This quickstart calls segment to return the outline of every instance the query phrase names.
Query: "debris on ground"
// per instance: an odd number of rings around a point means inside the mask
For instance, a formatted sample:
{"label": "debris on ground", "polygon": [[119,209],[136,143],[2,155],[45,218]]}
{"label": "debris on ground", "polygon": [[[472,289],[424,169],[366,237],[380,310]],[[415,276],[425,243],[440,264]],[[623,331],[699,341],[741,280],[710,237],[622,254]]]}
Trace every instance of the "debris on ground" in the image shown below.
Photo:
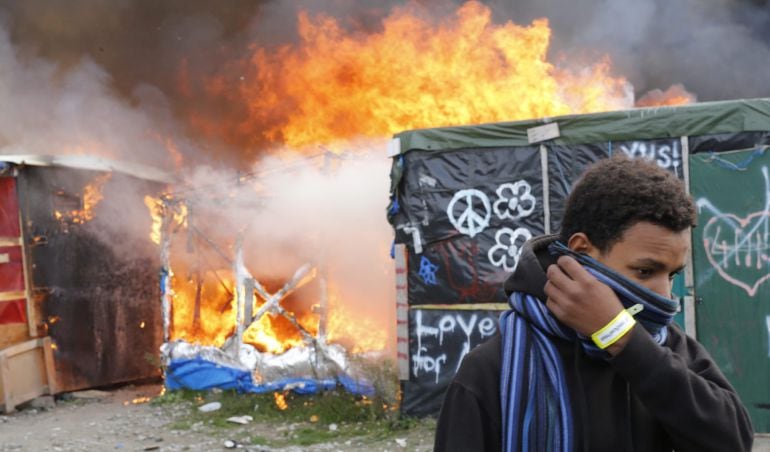
{"label": "debris on ground", "polygon": [[72,398],[79,399],[87,400],[94,399],[102,399],[110,397],[111,393],[105,391],[90,389],[91,390],[86,390],[69,393]]}
{"label": "debris on ground", "polygon": [[211,402],[213,403],[208,403],[201,406],[197,409],[201,412],[207,413],[212,412],[219,410],[222,406],[220,402]]}
{"label": "debris on ground", "polygon": [[244,425],[246,425],[253,421],[253,417],[248,415],[245,415],[241,416],[236,416],[225,419],[229,422]]}

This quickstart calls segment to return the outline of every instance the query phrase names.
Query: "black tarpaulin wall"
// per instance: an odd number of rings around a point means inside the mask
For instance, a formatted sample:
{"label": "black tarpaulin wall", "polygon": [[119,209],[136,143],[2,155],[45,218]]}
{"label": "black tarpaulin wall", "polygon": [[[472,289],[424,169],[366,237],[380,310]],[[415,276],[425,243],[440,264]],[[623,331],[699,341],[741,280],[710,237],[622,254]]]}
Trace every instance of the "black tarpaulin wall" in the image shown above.
{"label": "black tarpaulin wall", "polygon": [[[44,329],[56,345],[54,359],[58,390],[64,392],[159,376],[159,368],[154,359],[162,341],[162,323],[160,313],[160,290],[157,280],[158,259],[156,248],[149,240],[151,220],[143,200],[145,195],[157,196],[166,186],[114,172],[102,188],[103,199],[95,206],[93,219],[83,222],[67,221],[68,211],[81,209],[83,188],[105,172],[71,168],[22,166],[19,170],[18,183],[20,206],[24,227],[23,232],[30,257],[32,290],[42,316],[39,328]],[[56,218],[57,210],[64,218]],[[133,232],[128,225],[135,225]]]}
{"label": "black tarpaulin wall", "polygon": [[[592,163],[616,153],[651,160],[685,180],[687,155],[764,146],[770,142],[770,99],[707,103],[688,106],[639,109],[622,112],[569,116],[542,120],[408,131],[395,135],[390,204],[387,216],[395,230],[395,243],[406,247],[408,321],[407,338],[399,338],[399,356],[408,365],[402,365],[402,412],[413,415],[432,415],[439,411],[444,392],[465,353],[490,337],[489,324],[496,330],[499,313],[507,307],[501,284],[515,267],[521,246],[531,236],[558,231],[567,195],[581,172]],[[543,142],[529,143],[526,130],[552,123],[559,124],[559,136]]]}

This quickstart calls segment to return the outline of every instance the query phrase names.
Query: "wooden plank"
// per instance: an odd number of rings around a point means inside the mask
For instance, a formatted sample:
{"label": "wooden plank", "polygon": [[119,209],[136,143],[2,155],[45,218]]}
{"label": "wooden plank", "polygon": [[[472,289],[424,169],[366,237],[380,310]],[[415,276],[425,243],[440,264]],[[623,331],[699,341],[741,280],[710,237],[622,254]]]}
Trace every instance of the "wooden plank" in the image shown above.
{"label": "wooden plank", "polygon": [[544,144],[540,144],[541,170],[541,177],[543,193],[544,230],[545,234],[551,234],[551,219],[550,196],[550,182],[548,169],[548,147]]}
{"label": "wooden plank", "polygon": [[3,349],[9,346],[23,342],[29,339],[28,325],[23,323],[15,323],[11,324],[6,324],[0,325],[0,349]]}
{"label": "wooden plank", "polygon": [[48,394],[54,395],[58,392],[56,381],[56,376],[53,358],[52,342],[49,336],[42,339],[43,345],[44,361],[48,386]]}
{"label": "wooden plank", "polygon": [[34,347],[18,354],[6,357],[8,367],[7,378],[4,382],[4,387],[7,387],[8,399],[9,405],[15,406],[26,401],[31,400],[41,395],[45,394],[48,388],[41,347]]}
{"label": "wooden plank", "polygon": [[0,354],[0,396],[2,396],[2,404],[6,413],[10,413],[16,406],[12,403],[10,389],[8,382],[10,379],[10,370],[7,357]]}
{"label": "wooden plank", "polygon": [[[27,295],[25,291],[11,291],[7,292],[0,292],[0,301],[9,301],[14,300],[27,299]],[[30,303],[26,303],[25,306],[26,306]],[[26,311],[29,311],[28,307]],[[29,315],[27,317],[29,320]]]}
{"label": "wooden plank", "polygon": [[[692,232],[687,236],[688,242],[688,248],[687,263],[684,274],[684,281],[686,292],[684,299],[684,318],[685,332],[692,337],[697,339],[697,325],[695,316],[696,312],[694,303],[695,295],[694,293],[695,287]],[[691,195],[691,188],[689,158],[689,138],[685,136],[681,137],[682,158],[684,182],[687,193]]]}
{"label": "wooden plank", "polygon": [[37,339],[35,340],[31,340],[16,344],[12,346],[0,350],[0,354],[8,357],[12,357],[33,349],[43,346],[43,339]]}
{"label": "wooden plank", "polygon": [[[24,343],[15,345],[6,349],[0,350],[0,378],[2,389],[2,397],[0,401],[6,412],[10,412],[19,404],[28,401],[45,394],[53,394],[52,389],[56,387],[51,378],[53,371],[52,355],[50,351],[50,339],[46,338],[28,341]],[[51,356],[46,358],[46,347]]]}
{"label": "wooden plank", "polygon": [[408,303],[408,288],[407,284],[408,258],[407,250],[406,246],[402,244],[395,245],[396,300],[397,340],[397,352],[398,374],[400,380],[409,380],[409,349],[408,312],[409,308]]}
{"label": "wooden plank", "polygon": [[414,305],[411,308],[427,310],[493,310],[504,311],[510,309],[510,305],[506,303],[483,303],[461,304],[453,303],[455,304],[436,304]]}
{"label": "wooden plank", "polygon": [[[31,261],[28,255],[29,250],[24,239],[25,234],[24,220],[25,216],[20,205],[19,210],[20,237],[18,239],[21,245],[22,265],[25,292],[28,328],[28,333],[29,337],[35,337],[39,336],[38,331],[38,323],[37,311],[33,303],[33,297],[31,292],[32,284],[29,267]],[[17,198],[18,196],[18,184],[17,186]]]}
{"label": "wooden plank", "polygon": [[21,237],[0,237],[0,247],[4,247],[17,246],[22,245],[22,241]]}
{"label": "wooden plank", "polygon": [[27,306],[29,317],[27,317],[36,319],[36,330],[28,332],[31,338],[44,336],[48,335],[48,325],[44,310],[44,305],[47,295],[46,289],[31,289],[29,298],[30,302]]}

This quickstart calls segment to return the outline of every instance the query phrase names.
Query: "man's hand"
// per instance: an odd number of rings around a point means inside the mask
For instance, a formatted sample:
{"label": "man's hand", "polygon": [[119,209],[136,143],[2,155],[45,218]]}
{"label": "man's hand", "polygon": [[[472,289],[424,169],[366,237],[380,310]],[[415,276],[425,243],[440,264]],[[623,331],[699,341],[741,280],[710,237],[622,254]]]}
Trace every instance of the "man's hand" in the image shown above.
{"label": "man's hand", "polygon": [[[547,296],[546,306],[556,318],[579,333],[589,337],[613,320],[623,309],[622,304],[612,289],[598,280],[586,270],[573,258],[569,256],[561,256],[557,261],[557,265],[549,266],[546,273],[548,280],[544,289]],[[613,355],[618,354],[628,340],[629,332],[606,350]]]}

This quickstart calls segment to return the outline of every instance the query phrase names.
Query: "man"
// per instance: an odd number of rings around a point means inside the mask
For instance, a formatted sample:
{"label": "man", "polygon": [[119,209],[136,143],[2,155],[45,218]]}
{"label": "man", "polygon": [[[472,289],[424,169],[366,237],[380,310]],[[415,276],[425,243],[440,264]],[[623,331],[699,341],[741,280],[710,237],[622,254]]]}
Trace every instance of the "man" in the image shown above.
{"label": "man", "polygon": [[567,201],[560,235],[536,237],[525,245],[514,273],[504,284],[512,308],[501,316],[500,333],[468,354],[447,391],[436,429],[435,449],[439,451],[496,451],[500,450],[557,451],[750,451],[754,436],[750,420],[735,391],[702,346],[671,322],[678,304],[670,299],[672,278],[684,268],[688,251],[688,236],[697,219],[693,203],[678,178],[651,163],[615,157],[597,163],[581,177]]}

